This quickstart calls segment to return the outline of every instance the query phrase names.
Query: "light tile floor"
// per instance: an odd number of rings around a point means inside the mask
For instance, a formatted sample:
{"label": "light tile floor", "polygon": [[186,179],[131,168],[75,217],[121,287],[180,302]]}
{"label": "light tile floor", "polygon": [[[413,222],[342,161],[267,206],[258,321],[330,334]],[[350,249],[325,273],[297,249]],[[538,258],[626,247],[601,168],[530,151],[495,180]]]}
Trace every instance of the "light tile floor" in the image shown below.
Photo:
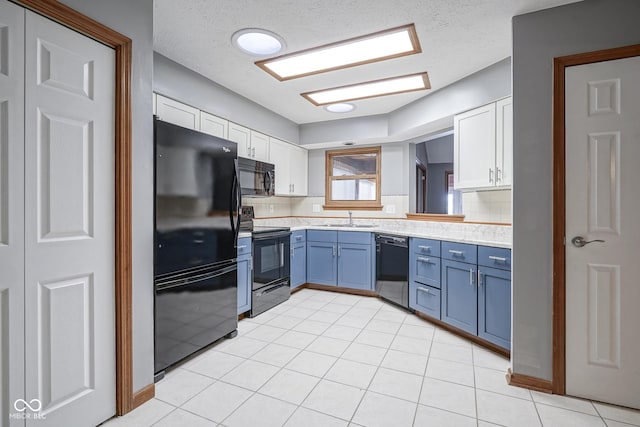
{"label": "light tile floor", "polygon": [[598,426],[617,427],[640,426],[640,412],[579,399],[545,394],[508,386],[505,379],[509,361],[376,298],[365,297],[304,289],[292,295],[290,300],[255,318],[240,320],[236,339],[221,341],[210,349],[169,372],[156,386],[156,398],[123,417],[113,419],[102,425],[109,427],[126,426],[147,427],[216,426],[237,427],[252,426],[321,427],[344,426],[457,426]]}

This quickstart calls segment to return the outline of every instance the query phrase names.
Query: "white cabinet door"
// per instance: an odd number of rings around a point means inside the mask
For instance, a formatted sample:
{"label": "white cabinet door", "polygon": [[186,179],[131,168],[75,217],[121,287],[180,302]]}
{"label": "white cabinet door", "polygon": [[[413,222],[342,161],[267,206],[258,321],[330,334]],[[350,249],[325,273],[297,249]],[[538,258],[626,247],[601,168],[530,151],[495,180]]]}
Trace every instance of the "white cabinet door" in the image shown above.
{"label": "white cabinet door", "polygon": [[202,111],[200,111],[200,131],[211,135],[226,139],[228,139],[228,130],[229,122],[226,120]]}
{"label": "white cabinet door", "polygon": [[25,400],[39,399],[40,412],[47,419],[26,419],[26,426],[79,426],[97,425],[114,415],[116,410],[115,263],[115,146],[115,51],[106,46],[27,10],[25,38],[25,250]]}
{"label": "white cabinet door", "polygon": [[495,148],[496,126],[496,104],[494,103],[454,116],[454,177],[456,189],[491,187],[495,182]]}
{"label": "white cabinet door", "polygon": [[247,128],[232,122],[229,122],[228,133],[228,140],[238,143],[238,156],[240,157],[251,158],[250,140],[251,142],[251,130]]}
{"label": "white cabinet door", "polygon": [[274,138],[270,138],[270,157],[275,167],[275,194],[278,196],[288,196],[291,192],[290,169],[291,168],[290,155],[291,151],[288,143]]}
{"label": "white cabinet door", "polygon": [[0,43],[0,56],[2,65],[0,73],[0,285],[0,426],[24,427],[24,419],[9,418],[10,414],[22,415],[13,406],[17,399],[25,399],[24,386],[24,310],[25,306],[24,295],[24,132],[24,9],[12,3],[3,0],[0,4],[0,26],[3,30],[1,34],[8,43]]}
{"label": "white cabinet door", "polygon": [[156,114],[161,120],[194,130],[200,130],[200,112],[198,109],[171,99],[158,94],[156,96]]}
{"label": "white cabinet door", "polygon": [[251,157],[257,160],[265,162],[269,162],[269,138],[267,135],[251,130]]}
{"label": "white cabinet door", "polygon": [[512,98],[509,97],[496,102],[496,173],[495,177],[497,186],[512,186],[513,131],[513,117]]}
{"label": "white cabinet door", "polygon": [[289,144],[291,149],[290,154],[290,169],[291,195],[300,196],[307,196],[308,192],[308,150]]}

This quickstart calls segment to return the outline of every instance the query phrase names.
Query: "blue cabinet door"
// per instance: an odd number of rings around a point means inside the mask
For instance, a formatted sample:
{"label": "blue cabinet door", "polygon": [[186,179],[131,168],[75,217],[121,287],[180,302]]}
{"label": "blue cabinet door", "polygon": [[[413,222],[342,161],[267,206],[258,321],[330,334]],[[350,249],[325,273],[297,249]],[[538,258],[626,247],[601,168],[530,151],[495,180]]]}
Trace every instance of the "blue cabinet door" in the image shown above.
{"label": "blue cabinet door", "polygon": [[251,309],[251,287],[252,283],[251,264],[251,255],[243,255],[238,258],[237,271],[237,298],[238,314],[245,313]]}
{"label": "blue cabinet door", "polygon": [[441,296],[441,320],[465,331],[477,335],[477,294],[478,290],[476,282],[476,265],[443,259],[441,265],[441,277],[442,281]]}
{"label": "blue cabinet door", "polygon": [[372,252],[370,244],[362,244],[338,243],[338,286],[366,290],[373,290],[374,284],[372,273]]}
{"label": "blue cabinet door", "polygon": [[291,289],[293,289],[305,283],[306,283],[306,243],[294,243],[292,240],[291,247],[291,259],[290,263],[291,269]]}
{"label": "blue cabinet door", "polygon": [[478,279],[479,283],[478,308],[478,336],[505,348],[510,350],[511,318],[511,286],[510,271],[506,271],[501,269],[479,267]]}
{"label": "blue cabinet door", "polygon": [[337,286],[337,243],[312,241],[307,241],[307,282],[315,284],[319,284]]}

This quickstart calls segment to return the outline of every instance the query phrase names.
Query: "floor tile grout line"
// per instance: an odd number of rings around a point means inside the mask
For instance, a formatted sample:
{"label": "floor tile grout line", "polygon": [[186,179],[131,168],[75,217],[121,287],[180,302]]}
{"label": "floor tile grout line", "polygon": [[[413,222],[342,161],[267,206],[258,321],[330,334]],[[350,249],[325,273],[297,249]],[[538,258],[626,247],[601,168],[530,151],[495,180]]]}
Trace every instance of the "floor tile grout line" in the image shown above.
{"label": "floor tile grout line", "polygon": [[[421,399],[425,381],[427,369],[428,368],[429,360],[431,356],[431,352],[433,347],[433,340],[431,340],[429,345],[429,349],[426,356],[426,361],[425,366],[423,372],[421,385],[419,394],[418,395],[418,405],[422,404],[421,403]],[[416,411],[415,409],[412,425],[413,426],[415,425],[419,406],[416,406]],[[435,335],[435,328],[432,337],[433,339]]]}

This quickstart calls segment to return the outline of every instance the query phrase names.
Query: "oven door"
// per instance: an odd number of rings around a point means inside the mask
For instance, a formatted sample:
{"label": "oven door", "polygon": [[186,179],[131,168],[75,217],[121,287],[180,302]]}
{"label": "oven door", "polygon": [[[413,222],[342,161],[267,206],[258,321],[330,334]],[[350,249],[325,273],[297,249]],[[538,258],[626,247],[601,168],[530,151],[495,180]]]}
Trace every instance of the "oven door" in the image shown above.
{"label": "oven door", "polygon": [[289,236],[279,237],[262,234],[258,237],[254,237],[253,242],[253,260],[254,276],[252,289],[255,290],[282,280],[289,279],[290,273],[290,240]]}

